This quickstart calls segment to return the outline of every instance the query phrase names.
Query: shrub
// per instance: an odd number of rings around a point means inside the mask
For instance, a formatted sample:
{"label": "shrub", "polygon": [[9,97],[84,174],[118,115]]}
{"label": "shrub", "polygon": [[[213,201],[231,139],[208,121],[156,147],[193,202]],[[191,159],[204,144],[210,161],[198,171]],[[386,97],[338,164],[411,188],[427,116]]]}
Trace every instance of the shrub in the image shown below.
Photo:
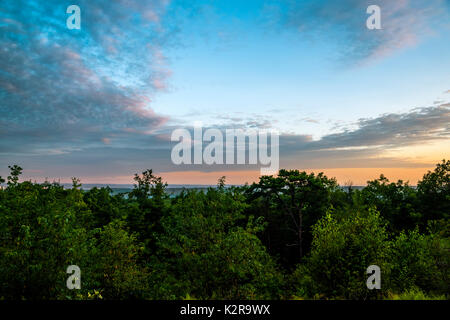
{"label": "shrub", "polygon": [[442,295],[428,296],[422,291],[419,288],[415,287],[411,287],[413,288],[407,290],[404,292],[400,294],[396,294],[390,293],[388,294],[387,299],[392,300],[446,300],[446,299],[445,295]]}
{"label": "shrub", "polygon": [[359,212],[351,213],[347,217],[338,219],[329,213],[313,227],[313,240],[311,252],[305,264],[299,266],[293,276],[294,281],[299,285],[295,290],[296,295],[306,295],[310,297],[314,297],[321,294],[331,298],[364,299],[379,294],[378,290],[368,290],[366,284],[367,276],[366,271],[370,265],[378,265],[381,269],[382,290],[384,281],[388,278],[389,268],[387,261],[389,245],[385,225],[377,211],[371,209],[366,212]]}
{"label": "shrub", "polygon": [[402,232],[393,242],[392,251],[390,259],[392,267],[391,287],[398,292],[417,287],[426,292],[442,294],[449,293],[450,286],[449,261],[450,263],[449,242],[448,238],[441,238],[434,234],[425,235],[419,234],[417,229],[407,233]]}

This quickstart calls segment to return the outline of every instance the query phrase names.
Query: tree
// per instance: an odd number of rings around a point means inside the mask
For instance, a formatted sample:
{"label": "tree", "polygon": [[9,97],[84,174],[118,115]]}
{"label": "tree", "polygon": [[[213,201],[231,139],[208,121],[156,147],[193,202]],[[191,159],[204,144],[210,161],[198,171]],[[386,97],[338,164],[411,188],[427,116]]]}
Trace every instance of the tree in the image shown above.
{"label": "tree", "polygon": [[419,223],[422,216],[418,208],[417,194],[416,190],[401,180],[399,180],[395,183],[390,181],[382,174],[379,179],[368,181],[366,187],[358,194],[362,197],[362,201],[367,207],[375,206],[382,216],[389,222],[388,227],[391,231],[398,233],[403,230],[412,230]]}
{"label": "tree", "polygon": [[144,246],[138,242],[136,236],[127,232],[125,222],[118,220],[114,220],[102,228],[98,235],[98,240],[92,252],[92,263],[89,269],[93,283],[92,289],[98,289],[106,299],[120,299],[145,298],[148,293],[148,272],[147,267],[139,264],[141,256],[144,251]]}
{"label": "tree", "polygon": [[[83,265],[87,263],[90,241],[85,228],[83,217],[89,214],[82,205],[70,197],[70,191],[57,184],[34,184],[27,182],[18,183],[16,178],[11,178],[9,187],[2,192],[0,208],[0,238],[2,243],[0,251],[0,297],[7,299],[58,299],[65,298],[68,293],[65,283],[67,277],[66,270],[67,266],[74,264]],[[20,170],[16,167],[11,175],[15,177]]]}
{"label": "tree", "polygon": [[390,259],[392,265],[391,284],[392,289],[397,292],[401,292],[418,288],[428,293],[439,294],[448,294],[450,287],[450,242],[448,236],[444,239],[437,234],[432,233],[427,235],[421,234],[416,229],[408,232],[403,232],[398,235],[393,242]]}
{"label": "tree", "polygon": [[268,223],[268,227],[262,237],[264,244],[268,247],[270,252],[274,254],[281,252],[280,261],[288,268],[300,261],[309,248],[311,241],[311,226],[322,217],[331,206],[331,195],[338,187],[335,179],[328,179],[322,172],[317,175],[313,173],[309,174],[295,170],[280,170],[277,177],[269,176],[262,176],[259,182],[249,187],[246,193],[252,208],[248,211],[256,216],[262,216]]}
{"label": "tree", "polygon": [[[288,297],[365,299],[369,298],[442,297],[449,292],[450,237],[448,179],[449,162],[442,161],[433,172],[428,172],[416,189],[401,181],[393,183],[383,176],[369,183],[363,190],[341,190],[335,180],[322,175],[309,174],[295,170],[280,170],[278,176],[263,176],[258,183],[241,187],[225,187],[225,177],[220,178],[216,187],[206,190],[185,190],[177,195],[168,196],[165,183],[150,170],[135,176],[136,185],[130,193],[114,195],[110,188],[83,190],[80,181],[74,177],[71,189],[48,181],[40,184],[29,181],[19,182],[22,167],[12,165],[7,187],[0,190],[0,299],[177,299],[188,298],[211,299],[275,299]],[[373,264],[381,267],[381,290],[366,289],[367,267]],[[81,290],[69,290],[66,286],[68,265],[77,265],[81,270]]]}
{"label": "tree", "polygon": [[270,256],[255,234],[263,228],[262,221],[246,218],[243,212],[246,206],[244,198],[238,189],[232,188],[210,188],[206,193],[199,191],[185,191],[174,199],[170,211],[162,219],[163,233],[158,236],[158,261],[153,263],[154,268],[153,279],[154,295],[158,298],[174,298],[179,299],[187,296],[203,299],[252,299],[275,298],[279,297],[282,278]]}
{"label": "tree", "polygon": [[100,228],[116,219],[126,219],[128,211],[128,207],[123,195],[120,194],[112,196],[112,189],[108,187],[104,188],[99,188],[95,187],[83,193],[83,200],[86,204],[91,212],[92,212],[94,223],[93,227]]}
{"label": "tree", "polygon": [[16,165],[12,165],[14,166],[8,166],[8,167],[10,170],[10,176],[8,176],[8,186],[12,186],[17,185],[19,178],[19,177],[22,173],[22,169],[23,170],[20,166]]}
{"label": "tree", "polygon": [[168,196],[165,191],[167,184],[162,181],[162,178],[154,175],[152,170],[145,170],[141,175],[135,174],[134,180],[136,181],[134,188],[129,194],[129,201],[127,211],[127,222],[132,232],[136,233],[140,241],[144,241],[146,248],[146,255],[150,256],[156,248],[154,238],[156,234],[161,232],[160,220],[166,211],[166,204],[168,201]]}
{"label": "tree", "polygon": [[345,218],[338,218],[329,212],[326,216],[319,220],[313,228],[313,239],[311,252],[304,264],[299,265],[293,277],[293,282],[298,285],[294,292],[299,292],[311,297],[323,295],[329,298],[364,299],[379,295],[378,290],[369,291],[366,286],[367,275],[366,270],[371,265],[376,265],[381,268],[382,278],[382,291],[387,289],[384,284],[389,277],[389,266],[388,262],[389,252],[388,235],[385,228],[385,224],[377,211],[370,209],[364,212],[349,212]]}
{"label": "tree", "polygon": [[422,180],[418,184],[417,188],[418,190],[419,208],[423,214],[422,221],[422,230],[427,226],[427,220],[438,220],[442,219],[447,220],[450,218],[450,160],[442,160],[442,162],[436,165],[435,171],[428,171],[428,173],[424,175]]}

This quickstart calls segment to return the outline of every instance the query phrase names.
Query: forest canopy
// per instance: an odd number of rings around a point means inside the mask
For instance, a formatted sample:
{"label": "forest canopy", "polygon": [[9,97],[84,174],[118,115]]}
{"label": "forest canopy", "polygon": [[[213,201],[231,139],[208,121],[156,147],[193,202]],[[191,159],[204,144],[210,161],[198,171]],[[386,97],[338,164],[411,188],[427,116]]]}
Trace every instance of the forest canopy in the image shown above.
{"label": "forest canopy", "polygon": [[[340,187],[335,180],[324,175],[291,170],[280,170],[277,176],[262,176],[257,183],[243,186],[227,186],[223,176],[215,187],[203,191],[186,189],[174,196],[167,192],[167,185],[150,170],[135,175],[135,186],[131,192],[114,194],[109,187],[83,190],[81,182],[74,178],[72,188],[65,188],[60,183],[19,181],[23,168],[16,165],[10,166],[10,175],[5,179],[0,177],[0,262],[0,300],[83,299],[422,299],[448,299],[450,280],[449,264],[450,256],[450,161],[443,160],[414,187],[401,180],[394,182],[382,175],[361,189]],[[81,290],[71,290],[66,286],[67,268],[72,264],[81,269]],[[381,268],[381,290],[368,290],[366,270],[372,264]]]}

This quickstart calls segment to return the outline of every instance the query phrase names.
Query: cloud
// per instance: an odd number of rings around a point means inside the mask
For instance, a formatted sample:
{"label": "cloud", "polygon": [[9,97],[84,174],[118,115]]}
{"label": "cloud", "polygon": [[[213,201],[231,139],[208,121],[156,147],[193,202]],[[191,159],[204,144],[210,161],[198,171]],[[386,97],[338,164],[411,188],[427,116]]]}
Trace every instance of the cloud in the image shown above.
{"label": "cloud", "polygon": [[[444,0],[402,0],[396,1],[380,0],[375,3],[369,0],[344,0],[338,1],[322,0],[293,1],[288,0],[279,2],[269,2],[266,13],[270,28],[277,25],[299,33],[303,38],[307,38],[315,42],[320,39],[330,44],[337,42],[339,46],[338,51],[340,57],[349,61],[358,62],[382,58],[402,49],[416,45],[426,37],[438,33],[444,34],[449,32],[449,26],[448,22],[450,14],[448,1]],[[367,6],[377,4],[381,9],[381,18],[382,30],[370,30],[366,28],[366,21],[369,16],[366,12]]]}
{"label": "cloud", "polygon": [[[327,135],[318,140],[314,140],[311,135],[280,134],[280,168],[314,169],[333,168],[419,168],[432,167],[434,163],[418,159],[409,159],[393,155],[388,152],[402,147],[426,145],[434,141],[448,141],[450,137],[450,104],[418,109],[399,114],[385,114],[375,118],[359,120],[355,129]],[[10,151],[21,155],[15,158],[20,160],[19,164],[28,169],[41,170],[40,174],[34,173],[33,177],[63,178],[68,181],[74,175],[89,177],[91,182],[98,178],[102,181],[115,181],[115,176],[127,176],[132,177],[134,173],[140,172],[146,168],[151,168],[158,172],[174,172],[191,171],[212,172],[238,171],[247,172],[253,170],[258,171],[261,165],[173,165],[170,159],[172,147],[178,142],[170,142],[171,131],[181,127],[166,125],[156,133],[149,135],[128,130],[116,136],[104,141],[94,135],[92,139],[100,143],[85,146],[80,150],[68,144],[66,148],[41,149],[36,153],[20,154],[23,150],[18,145],[10,147]],[[0,153],[0,163],[10,164],[10,156]],[[219,128],[223,130],[232,127],[239,127],[226,125]],[[241,128],[249,128],[243,121]],[[192,128],[187,127],[193,137]]]}
{"label": "cloud", "polygon": [[107,144],[117,146],[134,144],[141,148],[146,141],[141,137],[152,133],[163,125],[168,119],[164,116],[156,114],[151,110],[151,102],[154,95],[165,88],[170,72],[162,51],[168,31],[162,26],[167,0],[145,2],[136,0],[104,1],[81,1],[77,2],[81,9],[81,30],[67,30],[66,25],[66,4],[59,1],[28,1],[24,3],[16,1],[2,1],[2,16],[0,20],[0,108],[0,154],[63,154]]}
{"label": "cloud", "polygon": [[[361,119],[349,129],[336,133],[326,135],[315,141],[311,135],[280,133],[280,168],[323,168],[400,167],[407,168],[428,167],[435,164],[419,159],[408,159],[393,155],[388,152],[401,148],[427,145],[433,142],[442,142],[450,139],[450,104],[440,104],[442,105],[416,109],[403,113],[384,114],[374,118]],[[162,171],[175,171],[198,170],[206,172],[233,170],[258,170],[260,165],[186,165],[176,166],[166,162],[157,168]],[[223,116],[223,119],[234,121],[210,126],[224,131],[229,128],[254,129],[244,118],[239,118]],[[166,151],[166,159],[169,159],[170,148],[157,154],[163,158]],[[185,127],[190,130],[193,137],[192,129],[188,123]],[[264,129],[262,126],[257,129]],[[166,128],[169,132],[171,128]]]}
{"label": "cloud", "polygon": [[[170,164],[171,147],[170,136],[174,120],[152,111],[152,101],[157,93],[168,89],[171,72],[164,49],[172,43],[177,26],[166,22],[167,0],[141,1],[136,0],[100,1],[77,1],[82,13],[81,30],[68,30],[65,25],[67,3],[60,1],[27,1],[3,0],[0,21],[0,158],[1,170],[5,170],[6,165],[18,162],[30,172],[50,173],[54,176],[79,175],[101,177],[117,175],[129,175],[147,168],[163,171],[187,170]],[[386,156],[379,158],[385,151],[402,146],[417,145],[449,138],[449,104],[442,104],[401,114],[388,114],[372,119],[361,119],[354,129],[327,135],[315,141],[310,135],[283,134],[280,138],[281,167],[372,166],[412,165],[398,159]],[[323,34],[338,28],[329,35],[348,46],[350,57],[363,60],[381,56],[415,43],[435,28],[447,14],[443,1],[431,0],[423,4],[416,1],[379,2],[386,14],[382,32],[368,34],[365,28],[365,1],[346,0],[339,2],[321,2],[316,6],[313,1],[299,2],[285,2],[288,9],[275,18],[291,29]],[[276,121],[267,116],[239,114],[235,116],[213,117],[215,121],[223,121],[216,127],[253,128],[263,129],[275,127]],[[218,167],[192,166],[188,170],[218,171]],[[250,170],[251,167],[224,166],[223,170]],[[303,118],[302,121],[316,123],[315,119]],[[435,24],[428,23],[435,18]]]}
{"label": "cloud", "polygon": [[427,166],[429,163],[413,162],[387,156],[385,152],[405,147],[425,145],[435,141],[448,141],[450,137],[450,104],[417,109],[401,114],[385,114],[375,118],[367,119],[360,119],[355,130],[348,130],[338,133],[325,135],[319,140],[312,140],[311,136],[301,135],[284,135],[280,137],[280,160],[283,167],[296,167],[300,166],[309,168],[378,166],[379,167],[418,166]]}
{"label": "cloud", "polygon": [[326,148],[355,147],[381,145],[388,147],[403,145],[412,145],[450,137],[450,104],[442,104],[441,106],[416,109],[408,113],[400,114],[386,114],[376,118],[370,119],[361,119],[358,123],[359,128],[355,130],[326,136],[318,142],[314,144],[314,148]]}

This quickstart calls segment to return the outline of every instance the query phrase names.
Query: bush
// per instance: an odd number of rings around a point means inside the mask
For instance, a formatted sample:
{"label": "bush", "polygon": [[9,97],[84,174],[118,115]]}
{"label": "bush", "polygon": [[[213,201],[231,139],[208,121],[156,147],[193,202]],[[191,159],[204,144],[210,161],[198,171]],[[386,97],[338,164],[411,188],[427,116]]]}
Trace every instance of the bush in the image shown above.
{"label": "bush", "polygon": [[144,246],[139,246],[134,235],[129,235],[126,230],[124,221],[113,221],[104,227],[98,234],[98,240],[92,254],[91,266],[88,268],[89,275],[93,280],[92,287],[87,289],[98,289],[106,299],[119,299],[144,298],[148,289],[148,272],[145,267],[138,263],[140,256],[144,250]]}
{"label": "bush", "polygon": [[368,290],[366,284],[367,276],[366,271],[370,265],[378,265],[381,269],[382,290],[384,281],[388,278],[389,268],[387,262],[389,247],[385,225],[377,211],[372,209],[365,212],[355,212],[344,218],[338,219],[329,213],[313,227],[313,240],[311,252],[304,265],[299,265],[293,276],[293,280],[298,285],[294,290],[294,294],[298,296],[319,297],[323,295],[330,298],[362,299],[373,297],[378,294],[377,290]]}
{"label": "bush", "polygon": [[448,237],[447,239],[441,238],[434,234],[426,235],[419,234],[418,229],[407,233],[402,233],[394,240],[390,259],[392,267],[391,282],[392,288],[398,292],[411,289],[417,287],[429,293],[444,294],[448,293],[450,288],[450,279],[449,266],[450,258]]}
{"label": "bush", "polygon": [[404,292],[400,294],[396,294],[390,293],[388,294],[387,299],[392,300],[446,300],[446,299],[445,295],[433,296],[427,296],[424,292],[419,289],[415,287],[411,287],[413,288],[407,290]]}

